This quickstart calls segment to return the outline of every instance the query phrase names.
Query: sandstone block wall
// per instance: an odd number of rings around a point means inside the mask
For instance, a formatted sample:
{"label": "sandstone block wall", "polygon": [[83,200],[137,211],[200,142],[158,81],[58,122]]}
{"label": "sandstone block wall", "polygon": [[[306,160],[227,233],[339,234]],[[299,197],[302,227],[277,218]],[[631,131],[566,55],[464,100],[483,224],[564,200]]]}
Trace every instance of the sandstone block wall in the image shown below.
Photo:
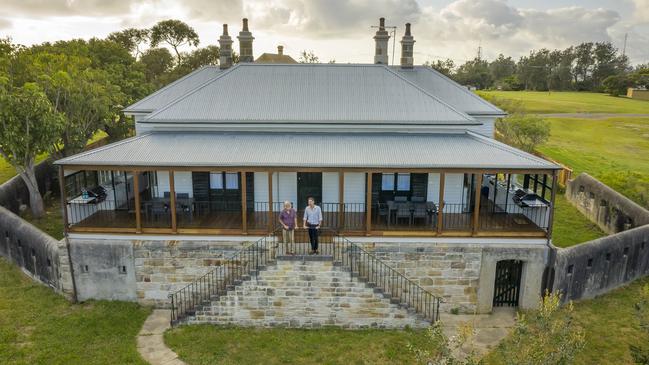
{"label": "sandstone block wall", "polygon": [[360,328],[382,328],[427,327],[429,323],[419,319],[415,313],[407,311],[359,281],[340,267],[327,260],[317,261],[308,257],[306,262],[299,260],[278,260],[275,265],[270,266],[256,277],[244,282],[208,306],[199,311],[189,323],[212,323],[222,325],[269,327],[317,328],[325,326],[334,326],[353,329]]}

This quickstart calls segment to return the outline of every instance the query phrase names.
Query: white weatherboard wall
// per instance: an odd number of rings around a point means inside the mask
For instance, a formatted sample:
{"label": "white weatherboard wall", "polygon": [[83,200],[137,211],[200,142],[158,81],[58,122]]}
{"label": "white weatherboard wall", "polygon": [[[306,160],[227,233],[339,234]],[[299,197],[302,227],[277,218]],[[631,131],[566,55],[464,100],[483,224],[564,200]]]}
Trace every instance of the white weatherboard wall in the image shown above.
{"label": "white weatherboard wall", "polygon": [[332,212],[338,212],[338,205],[330,203],[339,203],[339,173],[333,172],[322,172],[322,203],[326,205],[322,208]]}
{"label": "white weatherboard wall", "polygon": [[[272,197],[274,202],[278,203],[287,200],[293,202],[295,207],[297,204],[297,172],[280,172],[278,173],[273,173],[272,187],[273,191]],[[268,203],[268,173],[264,172],[254,172],[254,199],[255,203],[263,202]],[[255,204],[255,211],[267,211],[268,209],[267,204]],[[281,210],[281,204],[273,204],[276,211],[277,210]]]}
{"label": "white weatherboard wall", "polygon": [[[444,203],[448,204],[463,204],[464,180],[464,174],[455,174],[447,173],[445,176]],[[439,205],[440,175],[439,173],[428,173],[427,196],[427,201],[433,202],[437,205]]]}
{"label": "white weatherboard wall", "polygon": [[482,125],[470,126],[467,129],[473,132],[492,138],[494,137],[495,125],[495,121],[496,117],[492,116],[473,116],[473,118],[483,123]]}
{"label": "white weatherboard wall", "polygon": [[[188,193],[191,199],[193,196],[193,190],[192,177],[191,172],[183,171],[175,171],[174,174],[174,186],[176,194],[183,193]],[[169,171],[157,171],[158,193],[158,197],[164,197],[164,192],[170,192],[169,177]]]}
{"label": "white weatherboard wall", "polygon": [[344,175],[344,203],[358,203],[363,204],[365,203],[366,195],[365,196],[366,191],[365,187],[366,183],[366,177],[365,173],[355,173],[345,172]]}

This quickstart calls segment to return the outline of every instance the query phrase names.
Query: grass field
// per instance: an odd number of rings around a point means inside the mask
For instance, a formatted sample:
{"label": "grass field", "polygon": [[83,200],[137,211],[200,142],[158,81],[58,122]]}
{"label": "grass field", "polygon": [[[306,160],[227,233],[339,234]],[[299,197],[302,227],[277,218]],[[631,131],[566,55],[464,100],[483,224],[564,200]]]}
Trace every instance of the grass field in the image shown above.
{"label": "grass field", "polygon": [[60,201],[59,197],[53,197],[49,196],[44,199],[45,207],[45,215],[38,219],[32,217],[29,209],[21,213],[21,217],[51,236],[58,240],[62,239],[64,235],[64,226],[62,217],[62,213]]}
{"label": "grass field", "polygon": [[413,358],[406,347],[409,342],[424,347],[424,332],[411,330],[399,331],[377,330],[365,330],[353,331],[337,329],[308,330],[290,329],[250,329],[217,327],[211,325],[182,326],[165,333],[165,342],[184,360],[191,365],[214,364],[263,364],[267,365],[282,364],[310,365],[323,364],[333,365],[390,364],[414,364]]}
{"label": "grass field", "polygon": [[557,194],[555,201],[555,212],[552,241],[555,246],[564,248],[592,240],[606,235],[599,227],[591,222],[573,206],[567,200],[564,195]]}
{"label": "grass field", "polygon": [[[649,285],[649,278],[645,278],[595,299],[576,302],[573,314],[576,325],[584,329],[586,337],[586,348],[576,357],[575,365],[613,365],[634,364],[628,345],[649,345],[649,335],[640,328],[640,322],[636,315],[635,305],[642,300],[641,289],[644,285]],[[504,364],[504,360],[494,351],[486,357],[486,363],[490,365]]]}
{"label": "grass field", "polygon": [[649,118],[634,118],[617,117],[604,119],[556,118],[547,119],[551,125],[551,138],[547,143],[539,148],[540,152],[571,167],[576,174],[586,172],[590,174],[645,207],[649,208]]}
{"label": "grass field", "polygon": [[520,100],[528,113],[618,113],[641,114],[649,114],[649,101],[635,100],[624,97],[615,97],[601,93],[579,92],[550,92],[518,91],[479,91],[478,94],[489,100],[494,97],[499,98],[515,100]]}
{"label": "grass field", "polygon": [[50,365],[95,364],[146,364],[137,353],[135,338],[150,310],[132,303],[99,301],[93,301],[78,305],[73,305],[47,287],[33,282],[13,265],[0,258],[0,364]]}

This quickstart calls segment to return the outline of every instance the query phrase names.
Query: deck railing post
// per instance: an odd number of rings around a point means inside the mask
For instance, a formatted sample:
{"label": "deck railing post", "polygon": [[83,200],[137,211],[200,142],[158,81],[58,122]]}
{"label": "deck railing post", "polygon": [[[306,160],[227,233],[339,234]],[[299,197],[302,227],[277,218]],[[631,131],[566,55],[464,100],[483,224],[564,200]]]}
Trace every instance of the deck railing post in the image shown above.
{"label": "deck railing post", "polygon": [[170,199],[171,221],[171,228],[173,233],[177,233],[177,220],[176,203],[175,182],[175,178],[174,171],[170,169],[169,174],[169,181]]}
{"label": "deck railing post", "polygon": [[371,235],[372,223],[371,224],[372,208],[372,172],[367,172],[366,195],[366,233],[368,236]]}
{"label": "deck railing post", "polygon": [[242,209],[241,213],[242,225],[241,225],[243,235],[247,234],[247,177],[245,171],[240,171],[241,181],[241,209]]}
{"label": "deck railing post", "polygon": [[477,177],[476,181],[475,194],[475,202],[473,219],[472,230],[472,234],[476,234],[479,229],[480,206],[481,204],[481,191],[483,179],[483,175],[481,171]]}
{"label": "deck railing post", "polygon": [[135,206],[136,224],[136,233],[142,233],[141,214],[139,181],[139,171],[132,171],[133,179],[134,201]]}
{"label": "deck railing post", "polygon": [[445,179],[445,173],[441,172],[439,176],[440,182],[439,196],[438,203],[438,209],[437,234],[440,235],[443,229],[443,219],[444,201]]}

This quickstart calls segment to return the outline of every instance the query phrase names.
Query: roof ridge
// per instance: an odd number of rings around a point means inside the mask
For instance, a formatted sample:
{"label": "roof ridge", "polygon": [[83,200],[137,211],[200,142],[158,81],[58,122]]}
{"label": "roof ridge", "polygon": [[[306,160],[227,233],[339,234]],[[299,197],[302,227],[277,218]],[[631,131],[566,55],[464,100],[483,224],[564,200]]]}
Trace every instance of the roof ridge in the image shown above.
{"label": "roof ridge", "polygon": [[145,120],[151,119],[153,117],[168,109],[172,106],[181,101],[185,99],[191,95],[211,84],[217,80],[228,75],[239,68],[243,64],[238,62],[238,64],[228,69],[222,73],[202,84],[193,89],[181,96],[175,99],[163,107],[146,116]]}
{"label": "roof ridge", "polygon": [[538,162],[549,163],[558,167],[560,167],[554,163],[524,151],[491,138],[481,135],[467,129],[466,134],[470,136],[474,139],[482,143],[491,145],[495,148],[513,153],[521,157],[521,158],[525,158],[531,161]]}
{"label": "roof ridge", "polygon": [[[467,113],[460,111],[454,107],[440,99],[436,96],[428,92],[422,88],[399,74],[386,65],[379,65],[382,66],[394,75],[395,75],[399,78],[408,83],[426,95],[427,95],[437,101],[446,106],[455,112],[466,118],[468,120],[473,120],[477,121],[476,119],[471,117]],[[479,122],[482,124],[484,123]]]}
{"label": "roof ridge", "polygon": [[417,68],[422,68],[431,72],[450,82],[450,84],[459,89],[465,93],[475,98],[484,104],[488,106],[493,107],[498,110],[506,114],[503,110],[491,103],[487,101],[478,95],[472,92],[455,81],[449,77],[431,67],[421,65]]}
{"label": "roof ridge", "polygon": [[129,109],[150,99],[158,95],[164,91],[189,78],[193,76],[206,69],[215,68],[218,66],[210,65],[205,65],[193,71],[166,85],[152,93],[132,104],[126,107],[123,111],[129,111]]}

